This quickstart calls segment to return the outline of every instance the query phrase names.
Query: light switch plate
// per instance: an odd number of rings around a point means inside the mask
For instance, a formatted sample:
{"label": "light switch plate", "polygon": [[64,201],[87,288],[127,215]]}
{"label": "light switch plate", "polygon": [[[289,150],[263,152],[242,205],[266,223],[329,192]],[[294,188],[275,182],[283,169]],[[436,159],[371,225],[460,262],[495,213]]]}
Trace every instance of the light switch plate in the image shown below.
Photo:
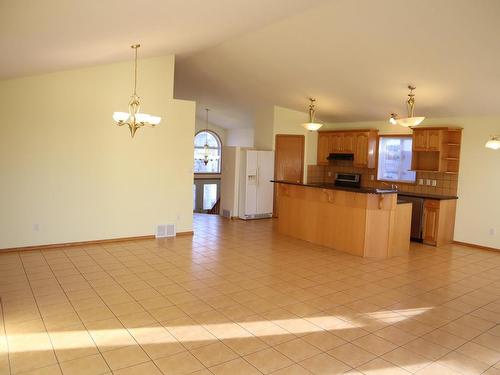
{"label": "light switch plate", "polygon": [[419,185],[423,185],[424,184],[424,180],[423,179],[419,179],[418,182]]}
{"label": "light switch plate", "polygon": [[426,185],[429,186],[431,185],[431,180],[429,179],[426,180]]}
{"label": "light switch plate", "polygon": [[437,186],[437,181],[436,180],[432,180],[432,186],[435,187]]}

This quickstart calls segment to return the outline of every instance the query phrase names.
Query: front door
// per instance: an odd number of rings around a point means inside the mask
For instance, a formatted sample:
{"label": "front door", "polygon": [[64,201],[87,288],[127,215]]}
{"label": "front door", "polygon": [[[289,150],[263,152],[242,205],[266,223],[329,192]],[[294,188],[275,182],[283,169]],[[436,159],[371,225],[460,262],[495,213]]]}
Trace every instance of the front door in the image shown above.
{"label": "front door", "polygon": [[194,207],[193,211],[196,213],[208,213],[213,208],[217,201],[220,197],[220,179],[194,179],[193,188],[193,201]]}

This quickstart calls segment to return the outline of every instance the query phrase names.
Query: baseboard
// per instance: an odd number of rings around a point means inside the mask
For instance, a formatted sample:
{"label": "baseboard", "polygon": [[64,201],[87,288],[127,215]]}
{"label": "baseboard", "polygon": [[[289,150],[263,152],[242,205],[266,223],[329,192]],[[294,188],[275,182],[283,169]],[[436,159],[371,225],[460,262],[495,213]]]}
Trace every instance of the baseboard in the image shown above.
{"label": "baseboard", "polygon": [[[41,245],[21,247],[9,248],[0,249],[0,253],[23,251],[43,250],[59,248],[79,246],[122,242],[142,240],[155,239],[155,235],[146,235],[144,236],[124,237],[111,239],[107,239],[84,241],[72,242],[64,243],[60,243]],[[184,232],[177,232],[176,236],[187,236],[195,234],[193,231],[186,231]]]}
{"label": "baseboard", "polygon": [[457,241],[453,241],[454,244],[470,247],[484,250],[495,251],[500,251],[500,249],[498,248],[489,247],[465,242]]}

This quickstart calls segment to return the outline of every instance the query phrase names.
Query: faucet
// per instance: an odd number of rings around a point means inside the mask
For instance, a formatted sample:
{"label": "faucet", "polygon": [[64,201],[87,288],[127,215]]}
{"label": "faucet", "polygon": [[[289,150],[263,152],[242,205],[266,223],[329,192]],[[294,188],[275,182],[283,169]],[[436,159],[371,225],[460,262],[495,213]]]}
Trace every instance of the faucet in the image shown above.
{"label": "faucet", "polygon": [[382,180],[382,184],[387,185],[385,186],[390,186],[391,188],[392,189],[398,191],[399,189],[398,185],[396,184],[390,183],[392,184],[387,183],[383,181]]}

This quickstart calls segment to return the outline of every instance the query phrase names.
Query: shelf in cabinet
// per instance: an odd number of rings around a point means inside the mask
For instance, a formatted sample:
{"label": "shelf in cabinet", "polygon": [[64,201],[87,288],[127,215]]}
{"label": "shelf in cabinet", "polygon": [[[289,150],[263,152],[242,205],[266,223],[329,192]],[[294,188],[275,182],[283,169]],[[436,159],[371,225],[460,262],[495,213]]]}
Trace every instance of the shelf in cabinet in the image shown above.
{"label": "shelf in cabinet", "polygon": [[458,172],[446,171],[443,173],[447,174],[458,175]]}
{"label": "shelf in cabinet", "polygon": [[447,159],[445,160],[457,161],[460,159],[458,158],[449,157],[444,159]]}
{"label": "shelf in cabinet", "polygon": [[447,143],[448,146],[454,146],[458,147],[461,145],[458,143]]}

